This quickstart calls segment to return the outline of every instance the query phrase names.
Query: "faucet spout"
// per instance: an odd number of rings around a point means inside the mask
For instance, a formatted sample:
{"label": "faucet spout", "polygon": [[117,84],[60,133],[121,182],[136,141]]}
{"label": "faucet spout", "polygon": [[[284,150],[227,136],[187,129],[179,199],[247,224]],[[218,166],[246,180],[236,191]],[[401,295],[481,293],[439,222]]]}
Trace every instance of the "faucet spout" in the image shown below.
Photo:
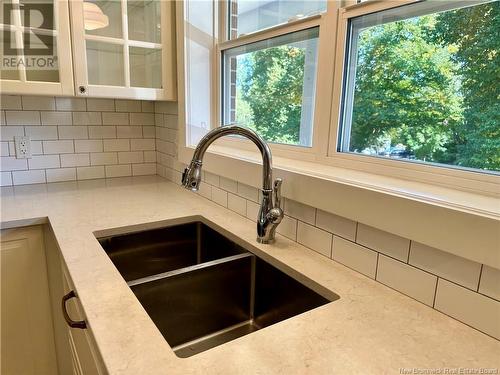
{"label": "faucet spout", "polygon": [[258,242],[265,243],[270,243],[274,241],[275,229],[282,219],[284,214],[280,204],[280,197],[281,179],[276,179],[273,190],[272,157],[270,147],[257,133],[250,129],[243,127],[234,125],[216,128],[205,135],[198,144],[194,152],[193,157],[189,165],[184,171],[182,178],[182,184],[185,188],[193,191],[197,191],[201,182],[201,171],[203,162],[203,158],[208,147],[218,138],[228,135],[238,135],[243,136],[251,140],[258,148],[261,153],[263,161],[262,200],[257,222]]}

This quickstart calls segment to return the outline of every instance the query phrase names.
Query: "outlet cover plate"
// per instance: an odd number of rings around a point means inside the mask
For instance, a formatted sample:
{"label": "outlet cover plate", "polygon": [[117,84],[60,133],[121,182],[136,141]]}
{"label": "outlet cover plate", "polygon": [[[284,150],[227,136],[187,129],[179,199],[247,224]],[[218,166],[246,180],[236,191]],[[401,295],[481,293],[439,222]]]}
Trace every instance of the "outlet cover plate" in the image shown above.
{"label": "outlet cover plate", "polygon": [[31,141],[30,137],[26,136],[15,136],[14,139],[16,155],[17,160],[18,159],[25,159],[30,158],[32,157],[31,148]]}

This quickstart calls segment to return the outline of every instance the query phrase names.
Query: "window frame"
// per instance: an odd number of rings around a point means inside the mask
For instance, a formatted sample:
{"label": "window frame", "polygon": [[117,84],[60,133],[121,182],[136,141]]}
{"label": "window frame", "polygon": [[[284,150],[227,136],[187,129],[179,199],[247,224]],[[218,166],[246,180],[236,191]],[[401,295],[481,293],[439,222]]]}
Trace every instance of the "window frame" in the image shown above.
{"label": "window frame", "polygon": [[[364,171],[376,174],[411,180],[418,182],[429,183],[482,193],[488,193],[499,194],[498,189],[485,188],[482,184],[493,185],[500,183],[500,173],[493,171],[484,171],[476,169],[459,167],[449,165],[402,159],[393,159],[347,152],[339,151],[342,140],[344,136],[342,126],[344,87],[346,74],[345,67],[349,45],[348,40],[349,34],[348,25],[351,18],[417,3],[422,2],[421,0],[384,1],[370,0],[340,8],[337,27],[337,45],[336,43],[334,86],[331,107],[331,114],[329,146],[326,161],[336,166]],[[474,1],[473,3],[481,3],[481,1]],[[463,1],[454,3],[459,5]]]}
{"label": "window frame", "polygon": [[[331,92],[333,74],[333,59],[325,55],[330,53],[327,43],[328,39],[320,36],[336,32],[334,25],[337,12],[340,6],[339,2],[327,1],[327,10],[323,12],[240,36],[236,38],[229,39],[228,27],[229,1],[221,1],[219,5],[219,41],[216,47],[216,78],[217,86],[216,105],[216,119],[215,124],[221,124],[223,116],[223,71],[223,52],[229,49],[316,27],[319,27],[317,68],[316,77],[316,91],[314,101],[314,112],[312,128],[312,143],[310,147],[306,146],[274,143],[269,143],[274,155],[297,159],[313,161],[317,159],[317,155],[326,154],[329,127],[328,127],[330,104],[320,93],[325,92]],[[254,151],[256,147],[248,140],[237,137],[227,137],[216,142],[220,145],[226,147]],[[327,79],[317,79],[320,71],[326,72]]]}
{"label": "window frame", "polygon": [[[312,147],[270,143],[272,154],[282,160],[293,160],[316,163],[321,171],[332,167],[355,171],[366,172],[370,179],[366,181],[367,186],[379,178],[389,178],[393,181],[401,180],[402,185],[408,180],[417,190],[409,195],[418,196],[419,186],[426,189],[427,186],[443,186],[452,190],[491,196],[500,196],[500,173],[413,161],[347,153],[338,151],[345,57],[348,19],[355,17],[420,2],[425,0],[369,0],[359,3],[355,0],[328,1],[328,11],[228,40],[228,0],[221,1],[213,0],[214,12],[214,50],[212,64],[212,96],[210,130],[220,126],[222,117],[222,51],[230,48],[317,26],[319,27],[318,57],[317,72],[321,72],[321,79],[317,78],[313,127],[313,140]],[[245,139],[234,137],[225,137],[217,140],[208,152],[211,160],[217,160],[223,165],[222,159],[229,157],[235,160],[235,165],[241,165],[240,161],[253,163],[260,158],[254,144]],[[183,84],[184,78],[184,32],[178,32],[178,73],[180,78],[179,85],[179,118],[181,125],[178,151],[181,162],[188,162],[195,145],[190,145],[186,136],[190,133],[186,126],[184,95],[186,89]],[[177,24],[184,21],[184,10],[177,7]],[[297,168],[296,173],[308,175],[308,171]],[[325,178],[337,178],[334,175]]]}

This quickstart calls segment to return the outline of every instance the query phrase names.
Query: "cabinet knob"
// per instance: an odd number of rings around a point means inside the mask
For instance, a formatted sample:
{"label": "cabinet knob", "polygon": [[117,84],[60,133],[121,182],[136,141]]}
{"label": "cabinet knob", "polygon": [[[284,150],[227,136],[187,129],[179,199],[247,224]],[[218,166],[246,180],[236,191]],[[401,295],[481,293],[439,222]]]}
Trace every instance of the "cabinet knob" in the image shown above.
{"label": "cabinet knob", "polygon": [[62,301],[62,311],[64,318],[69,326],[72,328],[86,329],[87,327],[86,323],[84,320],[80,321],[75,321],[71,319],[67,311],[66,306],[66,302],[70,299],[76,297],[76,293],[72,290],[67,294],[63,296]]}
{"label": "cabinet knob", "polygon": [[79,94],[83,95],[86,94],[87,90],[85,86],[82,85],[78,87]]}

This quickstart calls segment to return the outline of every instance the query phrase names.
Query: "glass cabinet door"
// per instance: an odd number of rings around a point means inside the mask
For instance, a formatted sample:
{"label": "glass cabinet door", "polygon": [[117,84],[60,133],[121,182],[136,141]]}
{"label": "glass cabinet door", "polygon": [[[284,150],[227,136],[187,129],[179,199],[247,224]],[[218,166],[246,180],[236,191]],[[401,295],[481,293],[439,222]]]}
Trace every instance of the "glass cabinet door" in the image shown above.
{"label": "glass cabinet door", "polygon": [[61,95],[73,94],[73,81],[71,63],[71,49],[69,33],[69,16],[67,0],[2,0],[0,4],[0,46],[2,58],[0,62],[0,76],[3,93]]}
{"label": "glass cabinet door", "polygon": [[140,99],[175,99],[175,75],[173,50],[175,39],[171,26],[174,21],[174,2],[161,0],[87,0],[72,2],[74,56],[77,95],[108,97],[124,97]]}

